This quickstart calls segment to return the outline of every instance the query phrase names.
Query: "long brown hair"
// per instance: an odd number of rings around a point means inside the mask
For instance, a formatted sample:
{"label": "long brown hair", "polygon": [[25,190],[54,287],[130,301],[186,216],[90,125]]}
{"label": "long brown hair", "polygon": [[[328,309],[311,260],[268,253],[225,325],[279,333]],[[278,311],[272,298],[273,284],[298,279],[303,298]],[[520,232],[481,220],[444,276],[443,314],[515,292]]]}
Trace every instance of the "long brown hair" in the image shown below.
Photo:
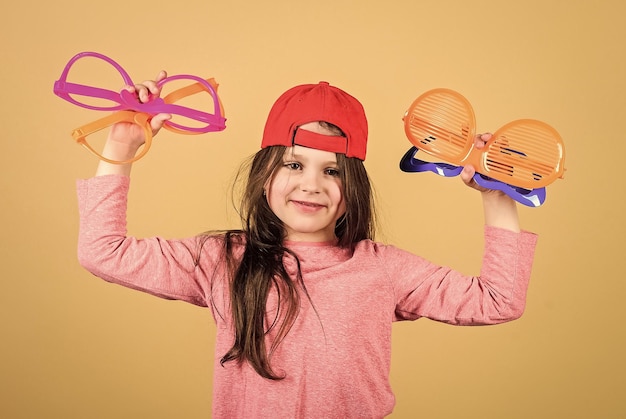
{"label": "long brown hair", "polygon": [[[301,275],[298,257],[283,244],[286,232],[282,222],[271,210],[263,193],[265,185],[278,167],[283,164],[284,146],[273,146],[262,149],[254,156],[249,168],[239,207],[243,230],[233,230],[225,233],[224,247],[230,280],[230,296],[235,338],[232,348],[220,359],[222,364],[231,361],[242,362],[247,361],[261,377],[278,380],[285,378],[273,371],[270,360],[273,352],[290,330],[298,314],[301,294],[310,299]],[[336,222],[335,233],[340,247],[353,248],[361,240],[374,238],[375,214],[372,186],[362,161],[337,153],[337,160],[347,212]],[[274,319],[266,322],[266,304],[272,287],[278,295],[278,309]],[[283,257],[288,254],[297,261],[298,272],[294,280],[289,276],[283,264]],[[242,235],[245,243],[243,255],[238,258],[233,252],[233,243],[239,243]],[[266,335],[276,327],[276,332],[268,350],[266,346]]]}

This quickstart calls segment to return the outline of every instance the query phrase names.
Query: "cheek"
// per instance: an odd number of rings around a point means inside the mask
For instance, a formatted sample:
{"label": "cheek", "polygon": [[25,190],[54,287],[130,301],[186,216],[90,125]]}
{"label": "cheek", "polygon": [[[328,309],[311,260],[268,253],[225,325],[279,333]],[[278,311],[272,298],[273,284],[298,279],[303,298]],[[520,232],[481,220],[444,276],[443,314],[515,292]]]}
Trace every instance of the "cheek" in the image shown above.
{"label": "cheek", "polygon": [[332,200],[337,203],[338,212],[341,216],[342,215],[346,212],[346,207],[345,198],[342,189],[341,184],[338,184],[332,193]]}
{"label": "cheek", "polygon": [[287,176],[278,174],[268,181],[265,187],[266,193],[266,198],[271,207],[273,202],[274,203],[284,200],[290,189],[289,176]]}
{"label": "cheek", "polygon": [[339,207],[339,211],[338,211],[340,215],[342,215],[346,213],[346,205],[345,200],[342,199],[340,204]]}
{"label": "cheek", "polygon": [[279,197],[277,197],[275,185],[271,184],[265,188],[266,191],[265,198],[268,204],[273,211],[278,198]]}

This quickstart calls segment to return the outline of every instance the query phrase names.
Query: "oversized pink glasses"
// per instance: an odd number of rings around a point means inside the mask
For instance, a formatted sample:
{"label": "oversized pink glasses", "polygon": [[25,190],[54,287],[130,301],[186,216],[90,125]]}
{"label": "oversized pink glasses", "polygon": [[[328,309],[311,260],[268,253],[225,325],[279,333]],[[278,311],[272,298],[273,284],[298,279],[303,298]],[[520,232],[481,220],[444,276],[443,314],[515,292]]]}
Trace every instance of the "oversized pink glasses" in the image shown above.
{"label": "oversized pink glasses", "polygon": [[[224,130],[226,120],[223,115],[223,108],[217,93],[217,84],[213,78],[205,79],[195,76],[185,74],[170,76],[156,83],[161,88],[172,81],[191,81],[189,85],[175,90],[163,97],[155,97],[145,103],[141,103],[136,96],[124,89],[119,92],[102,88],[67,82],[69,71],[77,61],[86,57],[98,58],[112,65],[120,74],[125,85],[131,86],[135,84],[125,70],[117,63],[105,55],[94,52],[83,52],[74,56],[65,67],[59,79],[55,81],[53,90],[56,95],[69,102],[87,109],[103,111],[114,111],[114,113],[73,130],[72,136],[76,141],[102,160],[115,164],[126,164],[137,160],[144,156],[150,148],[152,140],[152,131],[149,121],[157,113],[168,113],[175,117],[164,123],[163,128],[180,134],[193,135]],[[110,160],[101,155],[86,139],[90,135],[119,122],[129,122],[141,126],[145,133],[145,144],[141,151],[131,159],[123,161]],[[208,94],[213,104],[212,112],[207,112],[176,104],[179,100],[197,94]],[[98,103],[91,103],[90,98],[96,98]]]}

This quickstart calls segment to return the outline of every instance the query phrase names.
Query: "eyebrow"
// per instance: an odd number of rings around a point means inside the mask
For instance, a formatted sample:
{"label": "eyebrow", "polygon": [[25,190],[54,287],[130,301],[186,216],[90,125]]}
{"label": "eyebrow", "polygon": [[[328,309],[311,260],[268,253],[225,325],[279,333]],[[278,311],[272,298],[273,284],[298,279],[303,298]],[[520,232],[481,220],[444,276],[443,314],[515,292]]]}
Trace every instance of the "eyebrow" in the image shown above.
{"label": "eyebrow", "polygon": [[[308,160],[308,158],[307,157],[300,154],[295,153],[291,152],[292,153],[285,153],[283,157],[283,161],[285,159],[291,159],[291,158],[299,160]],[[325,166],[328,165],[338,165],[338,164],[337,160],[330,160],[328,161],[324,162],[321,164]]]}
{"label": "eyebrow", "polygon": [[[309,159],[305,156],[301,154],[294,152],[292,147],[291,151],[286,151],[284,155],[283,156],[283,160],[287,158],[287,159],[291,159],[291,158],[299,160],[307,160]],[[329,160],[322,163],[322,165],[338,165],[339,163],[335,157],[335,160]]]}

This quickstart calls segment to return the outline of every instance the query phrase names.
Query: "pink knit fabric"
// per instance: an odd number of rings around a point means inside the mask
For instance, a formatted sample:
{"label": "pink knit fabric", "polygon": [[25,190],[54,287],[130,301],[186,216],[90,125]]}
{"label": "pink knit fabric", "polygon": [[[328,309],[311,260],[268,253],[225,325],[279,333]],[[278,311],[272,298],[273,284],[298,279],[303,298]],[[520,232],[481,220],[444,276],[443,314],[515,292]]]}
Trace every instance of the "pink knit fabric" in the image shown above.
{"label": "pink knit fabric", "polygon": [[[120,176],[102,176],[78,182],[80,225],[78,252],[80,263],[91,272],[105,280],[143,291],[164,298],[181,300],[210,309],[217,326],[214,371],[213,418],[381,418],[391,413],[395,402],[389,382],[392,321],[413,320],[423,317],[456,325],[496,324],[517,319],[524,311],[526,294],[537,236],[527,232],[517,233],[490,227],[485,227],[485,249],[480,277],[465,276],[449,268],[435,265],[420,257],[394,247],[370,241],[360,242],[353,253],[329,243],[287,243],[300,259],[304,280],[312,302],[303,296],[298,320],[271,359],[274,370],[285,375],[285,380],[273,381],[262,378],[248,365],[231,362],[221,366],[218,360],[231,348],[233,337],[227,284],[220,258],[221,243],[212,237],[200,249],[198,237],[169,241],[160,237],[139,239],[126,236],[126,206],[129,178]],[[271,294],[267,312],[270,319],[276,304],[276,296]],[[296,273],[295,261],[287,257],[285,265],[289,273]]]}

